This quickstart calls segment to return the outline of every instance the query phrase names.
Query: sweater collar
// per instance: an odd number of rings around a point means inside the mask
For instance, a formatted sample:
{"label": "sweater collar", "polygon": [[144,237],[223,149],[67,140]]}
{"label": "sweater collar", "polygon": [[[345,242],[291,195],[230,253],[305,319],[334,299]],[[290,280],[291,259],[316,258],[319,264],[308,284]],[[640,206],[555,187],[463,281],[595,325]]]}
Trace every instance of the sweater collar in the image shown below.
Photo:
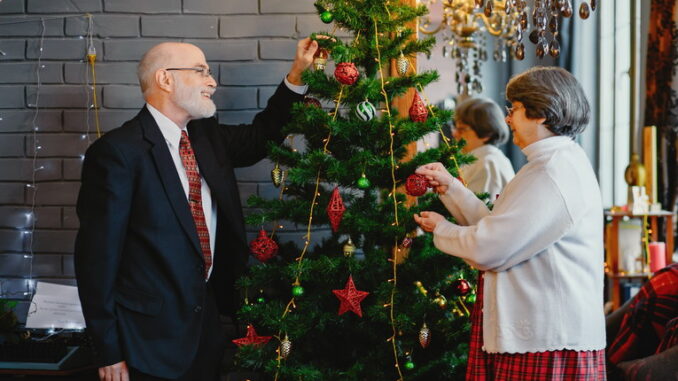
{"label": "sweater collar", "polygon": [[540,156],[563,148],[574,143],[572,138],[567,136],[555,136],[543,139],[542,139],[529,145],[522,150],[526,156],[528,162],[536,159]]}

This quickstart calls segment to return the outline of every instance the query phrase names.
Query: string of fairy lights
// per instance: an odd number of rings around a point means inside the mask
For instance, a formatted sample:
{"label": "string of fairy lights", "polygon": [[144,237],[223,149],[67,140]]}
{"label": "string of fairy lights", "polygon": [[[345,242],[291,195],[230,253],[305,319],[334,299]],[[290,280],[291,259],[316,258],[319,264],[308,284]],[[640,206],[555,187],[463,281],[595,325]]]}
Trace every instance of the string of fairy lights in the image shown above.
{"label": "string of fairy lights", "polygon": [[[32,146],[30,151],[31,169],[30,180],[25,185],[27,196],[26,210],[20,234],[23,257],[27,262],[27,272],[24,278],[24,285],[23,290],[10,286],[6,287],[6,280],[0,280],[0,299],[31,299],[36,287],[34,276],[35,246],[35,235],[38,218],[36,214],[38,192],[40,187],[39,182],[39,173],[47,169],[46,164],[40,164],[40,153],[44,148],[40,140],[41,98],[43,83],[40,72],[46,67],[43,63],[43,57],[45,49],[46,21],[59,19],[80,18],[86,18],[88,23],[87,34],[87,59],[90,64],[85,78],[87,110],[86,120],[87,130],[80,138],[89,140],[90,130],[90,119],[89,110],[94,109],[96,114],[95,119],[98,133],[100,137],[98,110],[98,105],[96,97],[96,82],[90,84],[89,75],[96,79],[95,70],[96,53],[93,42],[94,28],[92,14],[83,14],[48,17],[40,17],[2,22],[0,25],[4,25],[28,23],[40,23],[40,36],[37,48],[37,54],[35,70],[35,77],[34,98],[27,106],[34,110],[29,123]],[[80,155],[80,160],[84,159],[84,155]],[[93,96],[93,102],[89,100]],[[5,55],[5,51],[0,54]]]}
{"label": "string of fairy lights", "polygon": [[[392,189],[390,195],[394,204],[394,220],[393,225],[399,226],[398,215],[398,204],[396,191],[397,187],[397,182],[395,173],[396,169],[396,164],[394,152],[394,129],[391,118],[390,103],[385,87],[385,80],[383,70],[383,63],[381,59],[381,54],[379,40],[378,24],[376,18],[374,20],[375,36],[375,41],[377,56],[377,63],[379,67],[381,93],[384,97],[385,111],[387,113],[389,126],[389,153],[391,168]],[[391,290],[389,303],[384,306],[389,308],[389,317],[392,329],[392,334],[387,341],[391,343],[394,355],[394,364],[399,376],[399,380],[403,380],[403,375],[400,367],[399,358],[396,341],[397,330],[395,320],[395,296],[397,289],[397,262],[396,257],[398,249],[397,237],[395,238],[393,256],[391,260],[392,269]],[[390,13],[386,4],[385,6],[390,18]]]}

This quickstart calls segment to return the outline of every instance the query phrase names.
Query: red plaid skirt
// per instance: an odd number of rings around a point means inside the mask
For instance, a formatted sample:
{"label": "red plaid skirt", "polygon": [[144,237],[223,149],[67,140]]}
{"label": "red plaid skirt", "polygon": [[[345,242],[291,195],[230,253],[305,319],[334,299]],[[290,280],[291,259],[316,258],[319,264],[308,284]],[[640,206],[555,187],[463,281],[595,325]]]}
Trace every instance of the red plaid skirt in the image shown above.
{"label": "red plaid skirt", "polygon": [[471,316],[472,325],[466,379],[468,381],[510,380],[521,381],[563,381],[567,380],[586,381],[600,381],[606,379],[605,350],[591,351],[557,350],[544,352],[512,354],[508,353],[488,353],[482,350],[483,343],[482,322],[483,290],[483,273],[481,272],[478,279],[477,298]]}

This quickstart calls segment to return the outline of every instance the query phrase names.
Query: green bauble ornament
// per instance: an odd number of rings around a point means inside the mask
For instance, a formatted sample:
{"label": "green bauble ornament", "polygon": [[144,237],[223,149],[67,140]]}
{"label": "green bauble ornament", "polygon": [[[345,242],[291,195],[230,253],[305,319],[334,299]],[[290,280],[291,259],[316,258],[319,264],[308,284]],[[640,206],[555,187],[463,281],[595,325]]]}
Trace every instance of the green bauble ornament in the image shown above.
{"label": "green bauble ornament", "polygon": [[362,174],[361,178],[358,179],[356,183],[358,188],[361,189],[366,189],[370,187],[371,186],[371,182],[369,180],[365,175],[366,174]]}
{"label": "green bauble ornament", "polygon": [[333,14],[329,11],[324,11],[320,14],[320,18],[322,22],[328,24],[332,22],[334,18]]}
{"label": "green bauble ornament", "polygon": [[470,303],[475,303],[476,301],[476,294],[471,294],[466,296],[466,301]]}
{"label": "green bauble ornament", "polygon": [[415,365],[413,361],[411,360],[407,360],[404,365],[407,370],[413,370],[415,367]]}
{"label": "green bauble ornament", "polygon": [[299,297],[303,295],[305,291],[303,287],[299,285],[294,285],[292,288],[292,295],[295,297]]}

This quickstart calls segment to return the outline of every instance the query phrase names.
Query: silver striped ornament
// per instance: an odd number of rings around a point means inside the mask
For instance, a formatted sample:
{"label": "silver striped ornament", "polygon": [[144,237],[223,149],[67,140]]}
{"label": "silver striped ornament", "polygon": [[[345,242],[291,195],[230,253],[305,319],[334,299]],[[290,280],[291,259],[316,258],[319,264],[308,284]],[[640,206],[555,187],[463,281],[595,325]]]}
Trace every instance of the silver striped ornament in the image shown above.
{"label": "silver striped ornament", "polygon": [[365,100],[356,106],[355,113],[360,119],[364,121],[368,121],[374,118],[376,114],[376,109],[369,101]]}

